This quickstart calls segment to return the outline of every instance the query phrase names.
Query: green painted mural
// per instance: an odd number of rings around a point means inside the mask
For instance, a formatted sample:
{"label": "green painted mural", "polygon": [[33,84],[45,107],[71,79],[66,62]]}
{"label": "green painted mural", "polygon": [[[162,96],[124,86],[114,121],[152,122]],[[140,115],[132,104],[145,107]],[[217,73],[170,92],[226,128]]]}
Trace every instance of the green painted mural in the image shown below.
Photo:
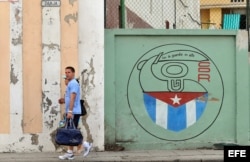
{"label": "green painted mural", "polygon": [[[244,144],[249,143],[249,121],[249,104],[248,100],[249,92],[247,91],[249,78],[248,67],[247,36],[245,31],[217,31],[165,30],[105,30],[105,37],[105,98],[105,144],[119,144],[123,146],[127,149],[158,149],[212,147],[229,143],[238,144],[243,141]],[[236,125],[242,122],[240,118],[245,116],[244,126],[240,128]],[[237,95],[241,96],[246,99],[239,99]],[[239,132],[244,132],[244,135],[239,136]]]}
{"label": "green painted mural", "polygon": [[[161,139],[168,140],[182,140],[192,138],[204,132],[216,119],[220,111],[223,100],[224,89],[222,79],[217,67],[213,62],[206,54],[194,47],[183,44],[169,44],[156,47],[144,54],[137,62],[130,76],[128,86],[128,101],[132,112],[140,125],[151,134]],[[203,122],[206,123],[203,127],[198,127],[193,126],[202,116],[204,112],[209,113],[211,117]],[[168,135],[169,131],[180,132],[190,131],[184,136],[179,137],[175,136],[172,137]],[[152,122],[145,122],[145,116],[140,115],[145,108]],[[137,104],[138,100],[134,100],[134,98],[139,98],[141,95],[145,104],[138,108]],[[205,111],[206,107],[209,107],[210,102],[213,98],[217,101],[213,103],[214,109]],[[165,133],[159,133],[161,130],[151,132],[151,127],[157,127],[157,129],[164,129]],[[213,86],[219,82],[216,96],[214,92]],[[137,93],[133,87],[136,85],[142,89]]]}

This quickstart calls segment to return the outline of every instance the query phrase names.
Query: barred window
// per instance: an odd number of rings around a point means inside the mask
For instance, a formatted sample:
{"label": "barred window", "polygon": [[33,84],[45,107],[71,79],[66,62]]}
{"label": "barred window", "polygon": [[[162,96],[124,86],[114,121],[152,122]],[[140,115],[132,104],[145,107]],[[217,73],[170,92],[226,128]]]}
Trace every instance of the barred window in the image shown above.
{"label": "barred window", "polygon": [[231,2],[244,2],[244,0],[231,0]]}

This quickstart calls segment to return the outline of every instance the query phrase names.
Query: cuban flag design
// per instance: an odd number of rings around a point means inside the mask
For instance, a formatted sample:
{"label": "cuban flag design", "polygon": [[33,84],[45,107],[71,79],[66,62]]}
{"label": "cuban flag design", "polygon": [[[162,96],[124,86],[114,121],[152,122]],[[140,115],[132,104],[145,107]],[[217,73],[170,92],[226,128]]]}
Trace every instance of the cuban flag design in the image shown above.
{"label": "cuban flag design", "polygon": [[207,103],[208,93],[206,92],[144,92],[144,101],[147,112],[153,122],[162,127],[169,130],[177,132],[181,131],[187,128],[192,125],[200,118],[204,111]]}

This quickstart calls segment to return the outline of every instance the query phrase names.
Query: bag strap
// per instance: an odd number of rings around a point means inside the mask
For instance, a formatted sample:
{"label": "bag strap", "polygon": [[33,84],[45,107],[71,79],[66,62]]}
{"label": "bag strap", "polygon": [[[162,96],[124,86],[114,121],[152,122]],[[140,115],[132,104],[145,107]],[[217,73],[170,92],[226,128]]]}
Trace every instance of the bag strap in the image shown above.
{"label": "bag strap", "polygon": [[80,75],[77,79],[76,77],[76,80],[78,83],[80,87],[80,100],[84,100],[84,94],[83,96],[84,92],[83,94],[84,90],[84,88],[80,82],[81,81],[81,77]]}
{"label": "bag strap", "polygon": [[75,125],[72,118],[67,119],[66,117],[66,124],[65,128],[68,129],[68,127],[75,129],[76,129]]}

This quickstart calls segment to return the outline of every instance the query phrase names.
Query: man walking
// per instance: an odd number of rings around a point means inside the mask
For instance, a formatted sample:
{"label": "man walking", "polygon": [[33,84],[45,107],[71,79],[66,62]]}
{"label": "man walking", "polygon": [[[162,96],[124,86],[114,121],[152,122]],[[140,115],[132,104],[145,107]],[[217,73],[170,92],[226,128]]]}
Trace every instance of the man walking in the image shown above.
{"label": "man walking", "polygon": [[[72,118],[75,126],[77,129],[79,121],[79,120],[81,116],[80,97],[80,86],[76,79],[75,78],[75,70],[73,67],[69,66],[65,68],[65,74],[67,81],[68,79],[68,84],[66,88],[66,91],[64,100],[65,104],[65,108],[66,118],[68,119]],[[72,160],[74,159],[73,148],[75,147],[71,146],[68,146],[68,150],[67,151],[64,155],[60,156],[59,155],[59,159],[66,160]],[[84,146],[87,150],[88,153],[91,147],[91,144],[84,142],[83,144]]]}

